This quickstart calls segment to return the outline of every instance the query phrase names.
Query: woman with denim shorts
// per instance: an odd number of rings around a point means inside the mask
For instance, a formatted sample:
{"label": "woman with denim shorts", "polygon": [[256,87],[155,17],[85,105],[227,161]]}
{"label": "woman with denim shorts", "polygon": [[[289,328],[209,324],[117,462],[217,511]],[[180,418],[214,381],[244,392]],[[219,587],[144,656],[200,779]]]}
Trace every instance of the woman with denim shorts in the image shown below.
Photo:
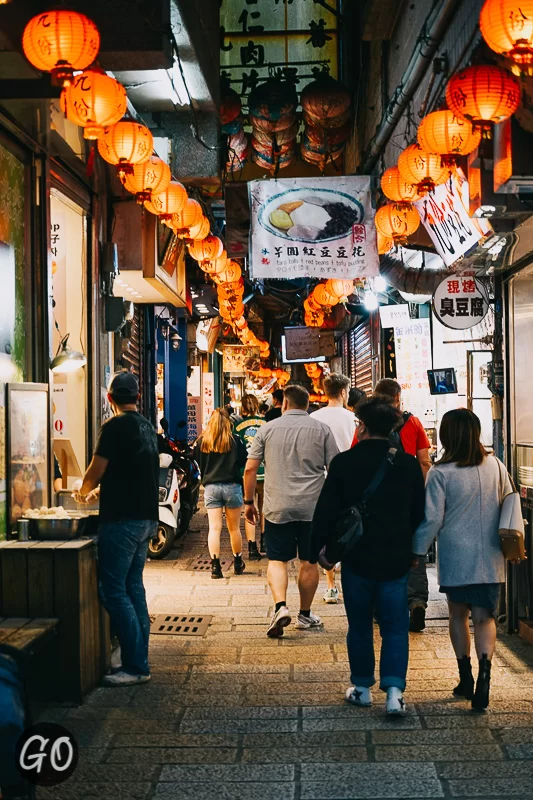
{"label": "woman with denim shorts", "polygon": [[242,558],[242,538],[240,530],[240,520],[243,501],[241,470],[245,465],[247,456],[246,448],[239,437],[233,436],[232,424],[227,414],[222,409],[215,409],[204,432],[195,445],[195,457],[202,473],[202,483],[205,488],[204,501],[208,514],[209,523],[208,546],[211,558],[211,577],[215,579],[223,577],[220,561],[220,543],[224,508],[234,559],[234,574],[239,575],[245,571],[245,564]]}

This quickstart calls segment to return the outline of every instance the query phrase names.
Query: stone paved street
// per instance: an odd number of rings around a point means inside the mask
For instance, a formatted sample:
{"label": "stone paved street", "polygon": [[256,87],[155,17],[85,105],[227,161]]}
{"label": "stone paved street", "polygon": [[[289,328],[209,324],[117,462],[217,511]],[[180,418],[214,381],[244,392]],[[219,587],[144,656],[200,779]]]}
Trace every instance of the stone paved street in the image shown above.
{"label": "stone paved street", "polygon": [[[75,734],[81,747],[80,765],[72,778],[60,787],[39,791],[38,798],[73,800],[79,798],[205,800],[338,800],[354,798],[533,798],[533,649],[515,637],[501,636],[495,661],[491,709],[487,715],[472,715],[467,704],[451,698],[457,668],[447,634],[445,606],[434,592],[427,631],[412,635],[407,699],[409,714],[403,719],[387,719],[382,695],[376,690],[372,709],[354,709],[342,701],[350,679],[344,642],[346,627],[343,605],[327,606],[321,600],[325,584],[322,580],[315,609],[324,618],[324,631],[302,632],[289,628],[281,641],[269,641],[264,634],[272,605],[266,581],[266,560],[248,567],[244,576],[236,577],[228,570],[226,579],[212,582],[209,573],[191,569],[194,558],[206,554],[206,518],[201,511],[192,524],[200,529],[165,561],[148,563],[145,574],[151,612],[213,614],[206,637],[152,636],[151,657],[153,676],[151,684],[131,689],[100,689],[92,693],[81,708],[49,708],[42,717],[61,722]],[[291,610],[298,611],[297,591],[293,569],[288,598]]]}

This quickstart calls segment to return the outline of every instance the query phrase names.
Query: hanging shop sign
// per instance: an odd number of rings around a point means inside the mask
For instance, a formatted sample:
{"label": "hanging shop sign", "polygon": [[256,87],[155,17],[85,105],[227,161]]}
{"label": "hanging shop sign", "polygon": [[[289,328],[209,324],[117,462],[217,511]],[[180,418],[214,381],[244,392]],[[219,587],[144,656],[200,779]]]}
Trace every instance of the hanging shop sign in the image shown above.
{"label": "hanging shop sign", "polygon": [[223,349],[223,372],[234,374],[244,374],[248,371],[257,371],[261,368],[260,355],[260,349],[256,347],[244,345],[225,345]]}
{"label": "hanging shop sign", "polygon": [[482,282],[471,275],[462,275],[458,274],[445,278],[438,286],[433,297],[433,310],[436,317],[446,327],[458,330],[465,330],[473,327],[481,322],[489,312],[489,298],[487,288]]}
{"label": "hanging shop sign", "polygon": [[384,306],[379,307],[381,326],[383,329],[388,328],[392,328],[399,324],[409,323],[410,319],[409,310],[409,306],[406,302],[405,304],[400,304]]}
{"label": "hanging shop sign", "polygon": [[325,331],[318,328],[303,327],[295,327],[285,328],[285,335],[286,339],[285,344],[287,361],[311,359],[321,357],[325,358],[334,356],[336,352],[334,331]]}
{"label": "hanging shop sign", "polygon": [[195,442],[201,433],[201,414],[202,406],[200,397],[194,397],[190,396],[188,400],[187,439],[189,444]]}
{"label": "hanging shop sign", "polygon": [[483,236],[482,231],[473,223],[462,201],[462,189],[458,184],[454,177],[445,183],[436,187],[434,191],[428,194],[422,199],[414,203],[420,215],[422,222],[428,233],[437,251],[447,266],[451,265],[468,252]]}
{"label": "hanging shop sign", "polygon": [[370,178],[366,176],[343,176],[345,177],[254,181],[248,184],[251,215],[250,254],[250,271],[253,278],[288,278],[307,277],[353,279],[364,276],[373,277],[379,275],[379,263],[370,188]]}
{"label": "hanging shop sign", "polygon": [[202,373],[203,391],[203,426],[205,427],[214,410],[214,373]]}
{"label": "hanging shop sign", "polygon": [[436,403],[430,395],[427,370],[432,368],[431,343],[430,323],[429,319],[419,319],[396,325],[394,329],[395,337],[395,347],[396,377],[402,388],[402,399],[404,408],[422,420],[424,424],[434,423]]}

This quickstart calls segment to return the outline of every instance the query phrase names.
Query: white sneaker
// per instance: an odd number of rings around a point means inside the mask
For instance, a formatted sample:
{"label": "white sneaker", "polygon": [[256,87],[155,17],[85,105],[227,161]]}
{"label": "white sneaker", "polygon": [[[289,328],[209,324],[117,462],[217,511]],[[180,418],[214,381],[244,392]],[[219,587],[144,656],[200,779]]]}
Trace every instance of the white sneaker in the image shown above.
{"label": "white sneaker", "polygon": [[324,602],[328,604],[338,604],[339,593],[338,589],[335,587],[327,589],[327,590],[323,597]]}
{"label": "white sneaker", "polygon": [[322,626],[322,622],[320,618],[312,613],[308,616],[303,615],[299,613],[295,625],[296,629],[305,630]]}
{"label": "white sneaker", "polygon": [[387,714],[394,715],[406,715],[406,706],[402,692],[399,688],[394,687],[390,687],[387,691],[386,708]]}
{"label": "white sneaker", "polygon": [[372,704],[371,688],[363,687],[357,688],[355,685],[347,689],[345,696],[346,701],[351,704],[362,707],[370,707]]}
{"label": "white sneaker", "polygon": [[104,676],[103,681],[103,685],[113,687],[138,685],[149,682],[151,679],[151,675],[134,675],[121,670],[112,674]]}
{"label": "white sneaker", "polygon": [[273,616],[269,627],[267,631],[267,637],[276,638],[283,636],[284,628],[291,623],[291,618],[289,610],[286,606],[282,606]]}

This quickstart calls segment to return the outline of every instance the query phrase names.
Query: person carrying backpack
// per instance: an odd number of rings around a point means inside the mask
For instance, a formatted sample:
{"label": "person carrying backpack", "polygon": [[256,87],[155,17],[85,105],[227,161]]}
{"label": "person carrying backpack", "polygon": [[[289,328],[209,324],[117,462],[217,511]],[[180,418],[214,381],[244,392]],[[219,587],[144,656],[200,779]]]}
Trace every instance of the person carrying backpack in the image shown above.
{"label": "person carrying backpack", "polygon": [[[389,437],[390,446],[399,451],[415,457],[421,467],[424,479],[432,465],[429,455],[430,443],[421,421],[411,413],[404,411],[397,427]],[[412,568],[409,576],[408,589],[410,616],[410,624],[409,629],[413,632],[422,632],[425,628],[425,614],[429,597],[429,590],[426,565],[426,560],[421,558],[416,566]],[[374,397],[378,397],[398,411],[401,407],[401,385],[393,379],[383,379],[376,384],[374,391]],[[358,443],[358,431],[356,430],[352,446]]]}
{"label": "person carrying backpack", "polygon": [[[374,398],[359,407],[358,446],[336,456],[331,463],[327,478],[316,507],[312,525],[310,562],[340,559],[342,565],[341,578],[348,625],[347,645],[352,685],[346,692],[346,700],[356,706],[370,706],[372,702],[370,689],[375,684],[374,669],[373,615],[375,610],[382,640],[380,667],[380,688],[387,693],[387,714],[405,714],[404,692],[408,662],[408,639],[409,617],[407,589],[409,571],[412,563],[412,537],[424,516],[424,479],[419,465],[415,459],[390,447],[389,434],[402,421],[399,411],[379,398]],[[354,525],[350,519],[359,521],[359,535],[347,534]],[[350,546],[339,550],[338,545],[350,535]]]}

